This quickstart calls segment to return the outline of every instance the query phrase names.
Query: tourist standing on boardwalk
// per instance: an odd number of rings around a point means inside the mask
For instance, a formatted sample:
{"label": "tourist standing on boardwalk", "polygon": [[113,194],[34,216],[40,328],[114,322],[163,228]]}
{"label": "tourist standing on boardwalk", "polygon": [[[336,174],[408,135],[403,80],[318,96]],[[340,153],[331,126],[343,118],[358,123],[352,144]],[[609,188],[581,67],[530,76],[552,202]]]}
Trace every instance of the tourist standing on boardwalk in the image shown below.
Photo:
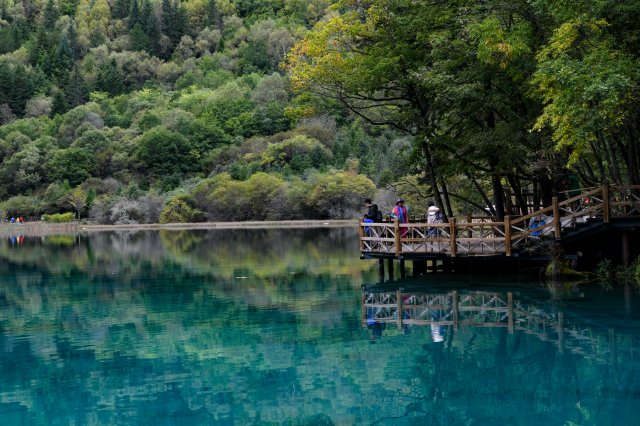
{"label": "tourist standing on boardwalk", "polygon": [[396,202],[396,204],[392,211],[391,216],[393,219],[397,219],[399,223],[408,223],[408,208],[404,204],[404,200],[400,197]]}
{"label": "tourist standing on boardwalk", "polygon": [[[404,201],[401,197],[396,201],[396,205],[392,211],[391,218],[397,220],[399,224],[404,224],[408,223],[408,207],[404,206]],[[409,230],[406,227],[404,227],[401,234],[404,238]]]}
{"label": "tourist standing on boardwalk", "polygon": [[[431,224],[442,223],[442,214],[440,209],[435,205],[433,201],[428,201],[427,218],[427,223]],[[435,238],[439,236],[439,227],[429,227],[427,237]]]}
{"label": "tourist standing on boardwalk", "polygon": [[381,221],[379,217],[379,210],[377,204],[372,204],[372,203],[371,199],[366,199],[364,202],[366,209],[367,207],[367,212],[365,213],[364,218],[366,221],[367,219],[373,222],[379,222]]}

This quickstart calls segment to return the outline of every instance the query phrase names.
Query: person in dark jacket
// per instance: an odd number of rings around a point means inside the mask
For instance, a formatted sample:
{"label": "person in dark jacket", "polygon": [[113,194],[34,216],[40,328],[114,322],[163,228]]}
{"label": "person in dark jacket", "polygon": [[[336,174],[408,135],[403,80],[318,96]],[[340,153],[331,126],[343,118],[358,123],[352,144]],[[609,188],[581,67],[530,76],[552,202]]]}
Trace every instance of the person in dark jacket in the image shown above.
{"label": "person in dark jacket", "polygon": [[368,209],[364,216],[364,219],[369,219],[373,222],[376,222],[378,217],[378,208],[377,204],[372,204],[372,200],[370,199],[366,199],[364,203],[366,208]]}

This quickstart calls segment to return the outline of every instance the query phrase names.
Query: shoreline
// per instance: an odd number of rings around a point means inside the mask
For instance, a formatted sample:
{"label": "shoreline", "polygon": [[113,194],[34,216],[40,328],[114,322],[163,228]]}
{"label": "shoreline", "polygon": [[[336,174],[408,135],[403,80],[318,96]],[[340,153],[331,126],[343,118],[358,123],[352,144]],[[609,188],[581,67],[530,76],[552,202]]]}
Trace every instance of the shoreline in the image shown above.
{"label": "shoreline", "polygon": [[301,220],[277,221],[218,222],[179,223],[159,224],[130,224],[112,225],[73,223],[61,223],[29,222],[20,224],[16,223],[0,223],[0,235],[31,235],[114,231],[144,231],[167,230],[178,231],[195,230],[230,229],[278,229],[307,228],[325,228],[357,226],[358,220]]}

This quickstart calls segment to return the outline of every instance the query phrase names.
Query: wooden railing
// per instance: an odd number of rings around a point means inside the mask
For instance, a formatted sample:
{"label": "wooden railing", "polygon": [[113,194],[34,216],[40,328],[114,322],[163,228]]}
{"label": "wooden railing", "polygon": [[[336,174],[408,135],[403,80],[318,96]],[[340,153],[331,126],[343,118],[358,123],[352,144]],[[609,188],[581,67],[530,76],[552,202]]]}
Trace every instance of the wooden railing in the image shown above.
{"label": "wooden railing", "polygon": [[523,216],[512,217],[508,216],[502,222],[491,218],[466,218],[467,222],[460,222],[455,218],[451,218],[448,223],[438,223],[430,224],[423,221],[401,224],[396,221],[380,223],[359,223],[360,252],[373,253],[400,256],[405,254],[432,253],[446,254],[450,256],[465,255],[490,255],[503,254],[510,256],[514,250],[520,249],[534,238],[549,236],[560,239],[562,230],[597,218],[608,224],[612,218],[640,216],[640,185],[630,186],[619,186],[603,185],[562,201],[554,196],[552,205]]}

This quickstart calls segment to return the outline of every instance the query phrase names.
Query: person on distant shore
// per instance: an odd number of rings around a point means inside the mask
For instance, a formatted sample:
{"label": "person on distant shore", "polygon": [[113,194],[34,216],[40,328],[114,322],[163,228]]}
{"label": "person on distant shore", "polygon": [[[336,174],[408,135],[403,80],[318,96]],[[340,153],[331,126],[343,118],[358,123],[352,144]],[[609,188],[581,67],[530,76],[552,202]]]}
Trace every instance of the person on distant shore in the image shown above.
{"label": "person on distant shore", "polygon": [[15,223],[16,221],[14,217],[11,217],[10,222],[11,223]]}
{"label": "person on distant shore", "polygon": [[[442,223],[442,214],[440,209],[435,205],[433,201],[428,201],[427,218],[427,223],[431,224]],[[427,237],[436,238],[439,236],[439,227],[429,227]]]}

